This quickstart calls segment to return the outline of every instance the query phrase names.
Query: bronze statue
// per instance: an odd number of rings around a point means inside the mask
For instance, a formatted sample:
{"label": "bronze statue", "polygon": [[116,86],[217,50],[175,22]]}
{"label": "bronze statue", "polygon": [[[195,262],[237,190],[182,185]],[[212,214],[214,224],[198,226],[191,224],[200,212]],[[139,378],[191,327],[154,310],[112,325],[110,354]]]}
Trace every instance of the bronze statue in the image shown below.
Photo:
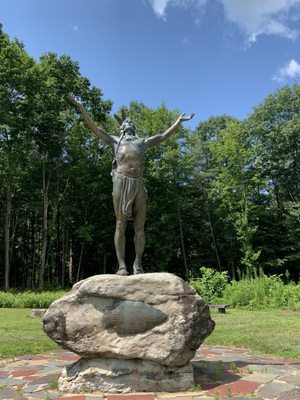
{"label": "bronze statue", "polygon": [[181,114],[173,125],[162,134],[158,134],[148,138],[139,138],[136,134],[136,127],[132,120],[123,113],[122,118],[117,115],[114,116],[118,121],[120,125],[120,137],[110,135],[103,129],[97,126],[88,114],[81,103],[71,96],[70,100],[80,113],[89,129],[104,143],[111,147],[114,155],[112,166],[113,196],[113,202],[116,219],[116,226],[114,240],[118,264],[118,269],[117,274],[126,276],[128,273],[125,263],[125,232],[128,220],[133,220],[134,229],[135,257],[133,268],[133,274],[140,274],[144,272],[141,264],[141,260],[144,249],[145,240],[144,235],[144,226],[146,215],[146,209],[147,191],[144,185],[143,178],[143,166],[144,152],[148,149],[157,145],[168,138],[182,122],[190,120],[194,114],[185,117],[185,114]]}

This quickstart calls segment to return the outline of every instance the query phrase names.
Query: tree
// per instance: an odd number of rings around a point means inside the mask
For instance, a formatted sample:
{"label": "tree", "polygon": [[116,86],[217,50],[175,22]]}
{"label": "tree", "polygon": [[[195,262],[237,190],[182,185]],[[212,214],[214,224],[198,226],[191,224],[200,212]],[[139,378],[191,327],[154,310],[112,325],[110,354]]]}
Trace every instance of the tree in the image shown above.
{"label": "tree", "polygon": [[[69,103],[68,98],[70,93],[80,96],[91,113],[97,112],[96,119],[101,123],[106,124],[111,105],[111,101],[104,101],[100,90],[91,86],[89,81],[80,74],[79,65],[66,56],[58,57],[51,53],[43,55],[38,63],[26,54],[23,45],[17,40],[10,41],[8,36],[0,29],[0,36],[0,177],[0,191],[2,210],[0,219],[3,224],[4,262],[4,285],[7,291],[10,285],[10,271],[13,264],[15,285],[35,287],[37,278],[40,291],[44,286],[44,277],[53,282],[55,276],[61,276],[60,283],[65,284],[65,265],[70,263],[65,254],[71,254],[70,248],[73,237],[67,238],[67,227],[72,217],[68,213],[69,209],[65,202],[69,197],[72,166],[68,157],[68,137],[76,135],[78,119]],[[94,154],[98,144],[90,147],[87,158]],[[86,137],[82,147],[89,148],[90,139]],[[78,229],[78,236],[83,235],[83,229]],[[39,257],[39,268],[35,268]]]}
{"label": "tree", "polygon": [[[195,254],[200,254],[197,258],[197,270],[200,265],[214,265],[217,269],[221,270],[235,264],[235,251],[233,248],[234,239],[232,233],[232,225],[223,217],[227,215],[221,203],[221,198],[213,195],[213,188],[214,182],[218,180],[219,163],[218,159],[215,155],[216,149],[216,142],[218,141],[222,131],[225,130],[230,121],[235,121],[231,118],[226,116],[221,116],[217,117],[213,117],[199,124],[189,139],[189,151],[193,168],[193,181],[198,193],[198,198],[194,207],[199,210],[197,214],[198,218],[196,220],[201,228],[198,233],[197,249],[193,250]],[[199,272],[195,271],[193,276],[198,276]]]}
{"label": "tree", "polygon": [[[63,167],[66,161],[66,142],[68,133],[72,128],[70,124],[73,120],[71,116],[70,105],[68,99],[69,93],[74,93],[80,95],[91,109],[97,106],[98,119],[105,119],[105,114],[110,108],[111,102],[104,102],[101,100],[102,94],[100,90],[95,88],[90,88],[90,82],[86,79],[80,76],[78,64],[74,62],[67,56],[63,56],[59,58],[54,54],[50,53],[41,57],[36,73],[37,79],[37,89],[34,102],[36,111],[34,139],[38,149],[39,160],[38,158],[39,167],[42,173],[42,180],[41,180],[43,204],[42,231],[42,245],[40,261],[39,283],[38,287],[41,291],[44,286],[44,278],[49,240],[49,225],[48,218],[50,201],[49,195],[54,193],[53,187],[50,192],[50,185],[59,185],[60,189],[56,189],[57,194],[55,207],[54,204],[55,200],[52,198],[52,211],[58,208],[61,197],[61,191],[66,192],[69,178],[62,174],[65,182],[55,182],[54,177],[54,171],[57,178],[57,171]],[[64,281],[64,273],[62,279]]]}
{"label": "tree", "polygon": [[23,167],[29,143],[26,136],[29,129],[30,110],[29,108],[28,95],[32,81],[32,76],[31,74],[34,63],[33,59],[28,56],[20,42],[16,40],[10,41],[7,35],[3,33],[1,25],[0,27],[0,164],[1,162],[0,171],[1,188],[0,192],[4,214],[4,253],[5,257],[4,266],[4,286],[6,291],[10,286],[10,271],[12,255],[12,244],[16,227],[17,216],[15,213],[14,226],[12,230],[13,200],[15,195],[19,188],[24,172]]}
{"label": "tree", "polygon": [[255,161],[257,170],[264,184],[260,191],[265,203],[265,218],[268,218],[269,232],[267,238],[260,237],[261,241],[267,240],[262,253],[262,261],[271,272],[284,272],[286,268],[293,270],[292,276],[297,276],[299,271],[300,250],[299,245],[299,222],[295,210],[299,207],[300,193],[300,160],[299,156],[300,86],[296,85],[290,87],[285,87],[267,97],[263,103],[256,108],[249,118],[247,126],[255,153]]}

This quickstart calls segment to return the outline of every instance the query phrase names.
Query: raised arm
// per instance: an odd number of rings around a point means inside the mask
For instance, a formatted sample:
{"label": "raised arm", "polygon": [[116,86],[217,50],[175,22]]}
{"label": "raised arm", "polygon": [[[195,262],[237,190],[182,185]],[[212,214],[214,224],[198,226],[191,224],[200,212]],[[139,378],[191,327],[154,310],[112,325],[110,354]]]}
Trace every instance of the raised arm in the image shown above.
{"label": "raised arm", "polygon": [[145,139],[145,144],[146,148],[150,148],[155,146],[162,142],[163,141],[169,138],[171,135],[182,122],[187,121],[193,118],[194,114],[195,113],[190,114],[189,116],[185,117],[185,113],[182,113],[171,127],[168,128],[164,133],[155,135]]}
{"label": "raised arm", "polygon": [[69,95],[69,99],[72,105],[74,105],[77,110],[78,111],[79,111],[88,127],[102,142],[108,145],[112,146],[116,143],[116,139],[112,136],[108,134],[105,130],[100,127],[97,127],[96,125],[87,112],[81,103],[77,101],[74,97],[70,96]]}

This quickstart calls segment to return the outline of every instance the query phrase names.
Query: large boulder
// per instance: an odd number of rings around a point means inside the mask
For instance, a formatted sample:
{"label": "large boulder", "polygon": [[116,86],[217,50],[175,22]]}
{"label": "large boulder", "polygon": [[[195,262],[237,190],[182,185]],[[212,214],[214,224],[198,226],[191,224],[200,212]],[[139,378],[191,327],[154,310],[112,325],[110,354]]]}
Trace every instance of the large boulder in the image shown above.
{"label": "large boulder", "polygon": [[43,317],[44,330],[48,336],[64,348],[72,351],[85,358],[141,359],[167,366],[182,366],[188,363],[193,357],[197,349],[214,328],[214,323],[210,317],[209,308],[190,286],[177,276],[167,273],[151,273],[146,274],[127,276],[111,275],[100,275],[94,276],[75,284],[70,293],[53,303]]}

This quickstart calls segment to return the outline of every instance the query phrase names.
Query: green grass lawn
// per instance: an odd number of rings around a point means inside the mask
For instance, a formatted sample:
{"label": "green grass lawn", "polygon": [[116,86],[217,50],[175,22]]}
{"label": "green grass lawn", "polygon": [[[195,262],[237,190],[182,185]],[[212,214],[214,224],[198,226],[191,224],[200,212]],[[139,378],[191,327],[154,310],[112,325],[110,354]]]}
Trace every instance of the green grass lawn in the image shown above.
{"label": "green grass lawn", "polygon": [[300,312],[288,310],[272,310],[254,311],[239,309],[227,309],[226,314],[219,314],[216,310],[212,310],[211,314],[212,318],[216,323],[215,331],[205,340],[205,344],[216,345],[216,344],[251,349],[253,353],[270,355],[295,359],[300,359]]}
{"label": "green grass lawn", "polygon": [[43,331],[42,328],[41,318],[36,317],[34,318],[30,317],[31,309],[0,308],[0,358],[10,358],[18,355],[31,354],[36,354],[51,350],[58,349],[58,346],[53,341],[49,339]]}
{"label": "green grass lawn", "polygon": [[[245,348],[249,349],[254,353],[270,355],[295,359],[300,359],[300,313],[286,310],[277,310],[255,311],[236,309],[230,309],[224,314],[220,314],[213,310],[211,314],[216,323],[216,327],[212,335],[205,340],[205,344],[218,345],[225,345]],[[18,355],[42,353],[51,350],[55,350],[59,348],[56,344],[49,339],[43,332],[40,318],[34,318],[30,317],[31,309],[8,309],[0,308],[0,358],[10,358]]]}

